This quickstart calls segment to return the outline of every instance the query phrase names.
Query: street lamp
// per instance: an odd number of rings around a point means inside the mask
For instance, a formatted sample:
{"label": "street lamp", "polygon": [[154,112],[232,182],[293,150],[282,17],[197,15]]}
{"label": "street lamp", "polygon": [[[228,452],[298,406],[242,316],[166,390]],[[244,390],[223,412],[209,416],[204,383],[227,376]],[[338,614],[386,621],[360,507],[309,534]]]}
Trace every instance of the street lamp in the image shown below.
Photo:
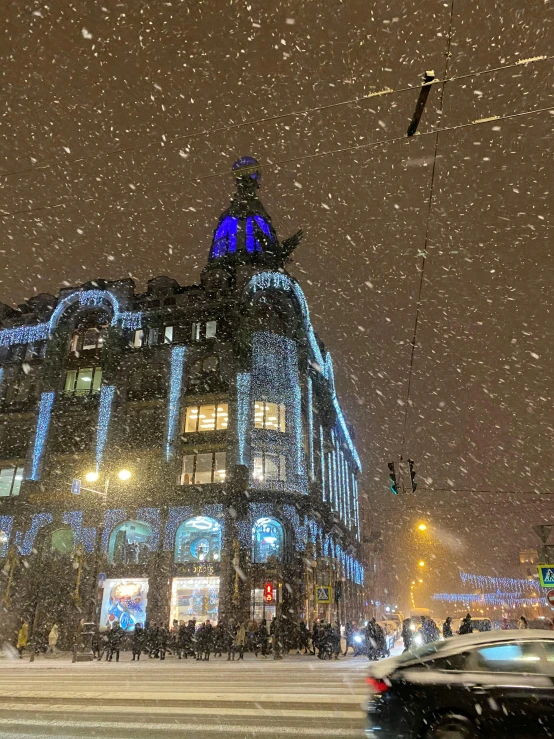
{"label": "street lamp", "polygon": [[99,478],[99,474],[96,472],[92,471],[85,474],[85,480],[92,483],[97,481]]}
{"label": "street lamp", "polygon": [[425,562],[424,560],[421,560],[418,562],[418,566],[421,568],[425,567]]}
{"label": "street lamp", "polygon": [[421,523],[420,525],[419,523],[418,530],[421,532],[423,532],[427,530],[427,526],[425,523]]}
{"label": "street lamp", "polygon": [[131,472],[127,469],[123,469],[119,471],[118,475],[119,479],[125,481],[131,478]]}
{"label": "street lamp", "polygon": [[[109,474],[104,477],[104,491],[97,490],[90,488],[83,488],[83,489],[106,497],[107,495],[110,483],[110,476]],[[97,471],[91,470],[93,471],[86,472],[84,476],[86,481],[89,483],[95,483],[100,479],[100,475]],[[117,477],[122,481],[127,481],[132,477],[132,473],[128,469],[124,468],[117,473]]]}

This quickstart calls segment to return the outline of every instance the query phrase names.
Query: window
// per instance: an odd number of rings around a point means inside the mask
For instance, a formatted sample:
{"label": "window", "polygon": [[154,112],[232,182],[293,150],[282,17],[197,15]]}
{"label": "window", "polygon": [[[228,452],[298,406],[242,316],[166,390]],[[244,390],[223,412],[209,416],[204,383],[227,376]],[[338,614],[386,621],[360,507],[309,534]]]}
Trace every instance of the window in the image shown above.
{"label": "window", "polygon": [[201,322],[193,322],[192,327],[191,337],[193,341],[199,341],[203,338],[215,338],[217,331],[217,321],[213,320],[211,321],[207,321],[205,324]]}
{"label": "window", "polygon": [[132,345],[135,348],[141,348],[143,345],[144,335],[144,331],[141,329],[139,329],[134,331]]}
{"label": "window", "polygon": [[104,343],[106,328],[104,325],[99,328],[95,327],[91,327],[84,329],[82,328],[75,331],[72,337],[70,347],[70,353],[78,355],[83,351],[91,351],[101,349]]}
{"label": "window", "polygon": [[219,562],[221,550],[221,526],[215,519],[203,516],[196,516],[185,521],[177,530],[175,546],[175,563],[199,562]]}
{"label": "window", "polygon": [[534,673],[539,672],[540,656],[534,643],[530,642],[511,642],[488,645],[474,651],[471,656],[469,669],[477,671],[509,672],[514,673]]}
{"label": "window", "polygon": [[285,455],[262,452],[254,452],[253,463],[253,479],[267,482],[276,481],[286,481],[286,459]]}
{"label": "window", "polygon": [[188,455],[184,455],[181,479],[182,485],[221,483],[225,482],[226,476],[226,452],[207,452]]}
{"label": "window", "polygon": [[100,390],[102,378],[102,367],[87,368],[81,368],[77,370],[70,370],[66,372],[64,390],[67,393],[71,393],[77,395],[85,395],[98,392]]}
{"label": "window", "polygon": [[273,430],[282,432],[286,432],[285,415],[285,405],[261,401],[256,401],[254,408],[254,422],[255,428]]}
{"label": "window", "polygon": [[41,341],[37,341],[27,345],[24,357],[25,362],[38,358],[44,355],[45,342]]}
{"label": "window", "polygon": [[173,333],[174,327],[172,326],[165,326],[164,329],[164,344],[171,344],[173,341]]}
{"label": "window", "polygon": [[144,564],[148,562],[149,546],[153,533],[149,525],[138,521],[125,521],[114,528],[109,538],[108,555],[109,564]]}
{"label": "window", "polygon": [[51,539],[51,550],[56,551],[62,554],[71,554],[74,550],[74,535],[72,529],[68,528],[59,529],[52,532]]}
{"label": "window", "polygon": [[281,559],[283,555],[284,536],[282,524],[275,519],[265,517],[257,520],[252,529],[252,539],[253,563],[267,563],[269,556]]}
{"label": "window", "polygon": [[188,406],[186,409],[185,433],[191,433],[218,430],[225,430],[228,426],[228,403],[221,403],[219,404],[210,404],[198,406]]}
{"label": "window", "polygon": [[17,467],[8,467],[0,468],[0,497],[17,496],[19,495],[24,469],[22,465]]}

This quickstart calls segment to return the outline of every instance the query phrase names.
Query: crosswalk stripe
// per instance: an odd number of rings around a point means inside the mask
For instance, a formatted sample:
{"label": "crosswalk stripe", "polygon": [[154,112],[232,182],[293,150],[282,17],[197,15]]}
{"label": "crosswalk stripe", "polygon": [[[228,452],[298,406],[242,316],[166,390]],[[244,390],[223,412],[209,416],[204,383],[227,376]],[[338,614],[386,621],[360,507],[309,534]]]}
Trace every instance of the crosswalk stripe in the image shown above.
{"label": "crosswalk stripe", "polygon": [[[126,722],[70,721],[57,720],[45,721],[34,719],[30,719],[23,721],[15,719],[3,719],[0,730],[0,738],[5,735],[4,729],[8,726],[40,727],[44,729],[86,729],[90,731],[94,729],[109,729],[122,731],[161,731],[198,732],[194,735],[200,736],[205,733],[208,727],[201,723],[181,723],[177,726],[173,723],[152,723]],[[250,726],[246,730],[248,734],[278,735],[301,736],[315,736],[344,737],[359,739],[360,735],[360,729],[332,728],[321,728],[282,726],[274,725],[270,727],[266,725],[262,727]],[[219,730],[222,734],[238,734],[245,735],[245,727],[231,724],[209,725],[210,731]],[[29,735],[35,739],[37,735]],[[13,733],[6,736],[12,737]],[[22,736],[17,734],[18,739]]]}

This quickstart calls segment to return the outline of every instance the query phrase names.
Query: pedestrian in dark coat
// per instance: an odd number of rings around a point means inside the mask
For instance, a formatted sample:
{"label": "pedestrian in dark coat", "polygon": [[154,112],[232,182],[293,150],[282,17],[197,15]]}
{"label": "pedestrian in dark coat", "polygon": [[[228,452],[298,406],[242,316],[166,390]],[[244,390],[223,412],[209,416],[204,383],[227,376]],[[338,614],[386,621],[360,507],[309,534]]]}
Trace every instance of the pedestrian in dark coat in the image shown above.
{"label": "pedestrian in dark coat", "polygon": [[118,621],[116,621],[108,633],[108,661],[112,661],[113,655],[115,654],[117,663],[119,661],[120,653],[120,647],[124,632],[121,628]]}
{"label": "pedestrian in dark coat", "polygon": [[339,655],[341,652],[341,630],[339,622],[336,620],[332,630],[333,647],[333,651],[334,659],[338,660]]}
{"label": "pedestrian in dark coat", "polygon": [[136,624],[131,643],[132,647],[132,661],[139,661],[144,645],[144,630],[141,624]]}
{"label": "pedestrian in dark coat", "polygon": [[444,639],[449,638],[453,636],[452,627],[452,619],[451,617],[447,617],[444,623],[443,622],[442,632]]}
{"label": "pedestrian in dark coat", "polygon": [[157,643],[159,654],[160,660],[165,660],[166,653],[168,649],[170,639],[170,635],[168,630],[164,625],[160,625],[157,630]]}
{"label": "pedestrian in dark coat", "polygon": [[351,622],[349,620],[345,626],[345,649],[344,656],[346,656],[350,647],[354,648],[353,647],[353,638],[354,630]]}
{"label": "pedestrian in dark coat", "polygon": [[473,629],[471,621],[471,617],[470,613],[466,613],[468,614],[463,619],[458,632],[460,635],[464,635],[473,633]]}
{"label": "pedestrian in dark coat", "polygon": [[210,621],[206,620],[205,624],[204,637],[204,647],[203,652],[205,661],[209,661],[211,650],[212,652],[214,642],[213,627]]}
{"label": "pedestrian in dark coat", "polygon": [[401,633],[404,645],[404,652],[410,649],[413,637],[413,633],[411,627],[412,623],[410,617],[403,620]]}
{"label": "pedestrian in dark coat", "polygon": [[238,652],[238,660],[244,660],[244,652],[247,642],[247,634],[245,626],[242,624],[240,624],[237,629],[236,633],[234,637],[233,654],[233,661],[235,657],[235,652]]}
{"label": "pedestrian in dark coat", "polygon": [[267,624],[265,619],[262,619],[258,627],[257,634],[257,644],[258,648],[261,652],[263,658],[267,658],[268,654],[268,637]]}
{"label": "pedestrian in dark coat", "polygon": [[301,621],[299,627],[299,641],[298,645],[300,650],[304,649],[304,654],[307,654],[309,650],[309,643],[310,633],[306,624],[304,621]]}

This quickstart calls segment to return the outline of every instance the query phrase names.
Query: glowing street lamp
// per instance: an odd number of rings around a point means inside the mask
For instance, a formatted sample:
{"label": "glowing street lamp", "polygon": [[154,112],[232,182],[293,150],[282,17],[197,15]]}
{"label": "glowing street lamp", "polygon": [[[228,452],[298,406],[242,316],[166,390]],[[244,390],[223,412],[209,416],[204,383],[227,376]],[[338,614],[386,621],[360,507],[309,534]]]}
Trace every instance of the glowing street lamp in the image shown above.
{"label": "glowing street lamp", "polygon": [[131,472],[127,469],[123,469],[119,471],[118,475],[119,479],[125,481],[131,478]]}
{"label": "glowing street lamp", "polygon": [[85,474],[85,479],[86,481],[91,483],[96,482],[99,478],[99,474],[96,472],[92,471]]}
{"label": "glowing street lamp", "polygon": [[427,526],[425,523],[421,523],[420,525],[419,523],[418,530],[421,532],[423,532],[427,530]]}
{"label": "glowing street lamp", "polygon": [[418,566],[421,568],[425,567],[425,562],[424,560],[421,560],[418,562]]}

